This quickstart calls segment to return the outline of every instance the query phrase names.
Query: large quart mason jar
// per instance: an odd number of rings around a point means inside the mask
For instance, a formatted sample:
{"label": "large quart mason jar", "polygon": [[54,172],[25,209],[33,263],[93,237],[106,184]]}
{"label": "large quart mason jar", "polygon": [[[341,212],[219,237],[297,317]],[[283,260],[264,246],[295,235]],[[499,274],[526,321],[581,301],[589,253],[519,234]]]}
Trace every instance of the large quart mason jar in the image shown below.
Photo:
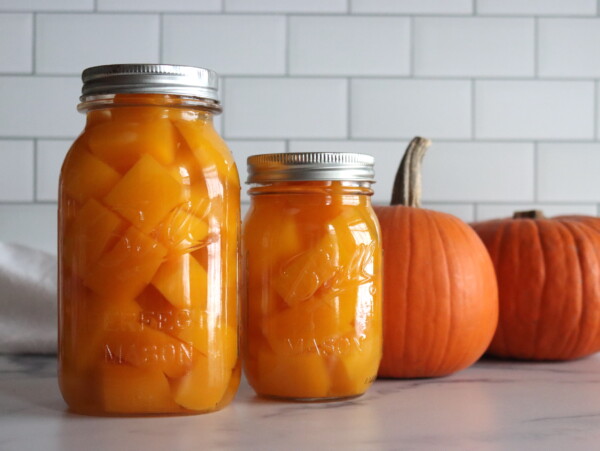
{"label": "large quart mason jar", "polygon": [[213,126],[213,116],[221,111],[217,95],[217,75],[210,70],[182,66],[127,64],[94,67],[84,70],[82,96],[78,109],[87,116],[85,128],[67,154],[61,171],[59,204],[59,378],[62,395],[71,409],[78,413],[105,415],[178,414],[207,412],[221,408],[232,400],[239,382],[237,318],[237,286],[239,218],[239,178],[232,156]]}
{"label": "large quart mason jar", "polygon": [[258,155],[248,159],[251,206],[244,222],[242,241],[244,279],[242,292],[243,344],[244,368],[249,382],[259,395],[305,401],[347,398],[363,394],[376,377],[382,350],[381,244],[379,226],[371,205],[373,173],[373,158],[367,155],[344,153],[287,153]]}

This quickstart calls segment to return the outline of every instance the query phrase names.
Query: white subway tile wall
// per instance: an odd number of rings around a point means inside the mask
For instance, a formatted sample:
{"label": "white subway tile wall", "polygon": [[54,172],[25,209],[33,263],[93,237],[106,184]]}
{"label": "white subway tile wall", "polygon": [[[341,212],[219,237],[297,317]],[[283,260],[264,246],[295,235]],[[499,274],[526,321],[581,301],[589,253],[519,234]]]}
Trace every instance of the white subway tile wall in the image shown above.
{"label": "white subway tile wall", "polygon": [[94,11],[95,7],[95,0],[0,0],[0,11],[26,11],[35,12],[58,11],[64,12],[77,11]]}
{"label": "white subway tile wall", "polygon": [[428,155],[422,171],[423,183],[423,199],[432,202],[452,201],[459,202],[496,201],[500,202],[509,199],[516,201],[534,201],[534,145],[530,143],[472,142],[444,142],[438,144]]}
{"label": "white subway tile wall", "polygon": [[475,137],[481,139],[525,139],[590,140],[594,138],[595,93],[593,81],[548,81],[528,80],[526,81],[476,81],[475,98]]}
{"label": "white subway tile wall", "polygon": [[540,143],[538,149],[538,164],[539,174],[537,188],[540,201],[592,202],[597,202],[600,194],[600,144],[584,144]]}
{"label": "white subway tile wall", "polygon": [[[225,112],[216,122],[236,158],[242,182],[246,177],[246,159],[250,154],[292,151],[344,151],[372,153],[376,158],[375,203],[385,204],[389,199],[396,168],[409,139],[418,134],[432,138],[433,144],[424,161],[423,180],[424,206],[474,221],[510,215],[514,210],[543,209],[548,216],[571,213],[597,215],[600,211],[600,58],[600,11],[595,0],[43,0],[0,0],[0,241],[14,241],[51,251],[55,250],[55,215],[58,173],[67,148],[83,127],[84,117],[77,112],[81,70],[90,65],[121,62],[157,62],[205,66],[220,71]],[[247,187],[243,185],[243,211],[248,205]]]}
{"label": "white subway tile wall", "polygon": [[35,64],[36,73],[45,74],[80,74],[81,68],[94,65],[109,64],[115,61],[156,61],[159,57],[159,17],[152,15],[97,14],[39,14],[36,19]]}
{"label": "white subway tile wall", "polygon": [[318,138],[346,138],[348,133],[347,120],[347,83],[346,79],[286,78],[227,78],[225,84],[226,93],[224,107],[227,112],[224,118],[224,138],[276,138],[280,139],[313,137]]}
{"label": "white subway tile wall", "polygon": [[597,0],[476,0],[478,14],[503,15],[572,15],[595,15],[597,11]]}
{"label": "white subway tile wall", "polygon": [[286,18],[280,15],[188,15],[166,15],[163,19],[163,60],[173,64],[196,65],[213,69],[221,75],[280,75],[285,73]]}
{"label": "white subway tile wall", "polygon": [[223,8],[220,0],[122,0],[96,0],[97,11],[120,12],[213,12],[220,12]]}
{"label": "white subway tile wall", "polygon": [[242,202],[249,202],[249,197],[247,191],[247,186],[245,183],[247,176],[247,158],[252,155],[270,153],[282,153],[286,151],[286,144],[284,140],[270,141],[265,141],[255,140],[251,141],[237,140],[228,140],[228,144],[236,162],[239,174],[242,190],[241,192]]}
{"label": "white subway tile wall", "polygon": [[415,65],[414,70],[417,76],[436,76],[499,77],[522,76],[534,76],[534,18],[428,18],[420,17],[415,19],[414,44],[415,51],[414,60]]}
{"label": "white subway tile wall", "polygon": [[0,142],[0,154],[1,158],[0,171],[0,201],[22,201],[29,202],[33,201],[34,173],[34,141],[30,140],[4,140]]}
{"label": "white subway tile wall", "polygon": [[[408,75],[410,70],[410,19],[401,17],[359,17],[341,16],[331,17],[325,16],[317,17],[304,16],[290,18],[289,42],[290,75],[360,75],[371,76]],[[381,54],[387,54],[391,57],[383,58]]]}
{"label": "white subway tile wall", "polygon": [[224,10],[227,12],[257,12],[280,13],[345,13],[348,9],[347,0],[249,0],[224,0]]}
{"label": "white subway tile wall", "polygon": [[29,14],[2,14],[0,17],[0,71],[3,73],[30,73],[33,66],[33,16]]}
{"label": "white subway tile wall", "polygon": [[60,171],[64,158],[72,143],[70,140],[38,140],[36,150],[36,168],[43,168],[42,170],[38,170],[36,174],[36,190],[35,195],[37,201],[52,201],[56,202],[58,197],[58,184]]}
{"label": "white subway tile wall", "polygon": [[351,136],[355,138],[409,138],[415,135],[421,135],[432,138],[447,139],[470,139],[472,132],[472,96],[471,82],[467,80],[428,80],[356,79],[351,82],[350,120]]}
{"label": "white subway tile wall", "polygon": [[34,75],[20,76],[8,76],[0,75],[0,139],[16,137],[31,138],[58,137],[69,138],[77,136],[81,131],[84,124],[84,117],[77,113],[76,108],[81,88],[81,81],[76,77],[38,76]]}
{"label": "white subway tile wall", "polygon": [[349,0],[351,7],[352,13],[376,13],[417,14],[471,14],[473,10],[473,0]]}
{"label": "white subway tile wall", "polygon": [[571,19],[557,18],[539,19],[539,72],[542,77],[558,77],[589,78],[600,77],[600,59],[598,55],[600,47],[600,19],[577,18]]}

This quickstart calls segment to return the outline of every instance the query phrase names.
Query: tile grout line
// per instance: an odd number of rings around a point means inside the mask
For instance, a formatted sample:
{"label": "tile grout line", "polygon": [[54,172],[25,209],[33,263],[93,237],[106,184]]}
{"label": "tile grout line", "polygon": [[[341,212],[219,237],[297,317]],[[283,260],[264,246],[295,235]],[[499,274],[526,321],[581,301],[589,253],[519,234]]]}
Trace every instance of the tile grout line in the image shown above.
{"label": "tile grout line", "polygon": [[351,107],[352,103],[351,99],[352,95],[352,79],[347,77],[346,81],[347,85],[346,86],[346,97],[347,95],[346,104],[346,140],[350,140],[352,136],[352,112]]}
{"label": "tile grout line", "polygon": [[[348,16],[348,12],[324,12],[320,11],[310,12],[296,12],[284,13],[280,11],[243,11],[199,10],[189,11],[171,10],[167,9],[161,11],[165,13],[190,16],[206,15],[211,16],[227,14],[228,15],[251,16],[280,16],[283,14],[293,14],[294,16],[313,17],[317,16],[322,17],[344,17]],[[411,17],[434,18],[473,18],[473,13],[462,13],[458,14],[444,13],[387,12],[373,13],[368,13],[354,13],[353,16],[368,17],[396,17],[407,18]],[[476,18],[511,19],[521,19],[531,17],[557,19],[576,19],[595,18],[598,14],[506,14],[479,14]],[[119,10],[103,9],[98,13],[110,15],[153,15],[157,14],[157,10],[135,10],[129,11]],[[44,14],[55,15],[93,14],[96,11],[92,10],[61,10],[43,11]],[[0,13],[32,13],[32,10],[13,8],[15,9],[1,9]]]}
{"label": "tile grout line", "polygon": [[532,177],[533,185],[533,203],[537,203],[539,199],[539,190],[538,186],[539,174],[539,142],[534,140],[533,146],[534,144],[533,153],[533,173]]}
{"label": "tile grout line", "polygon": [[38,156],[38,139],[34,137],[33,144],[33,198],[33,202],[36,203],[38,202],[37,186],[38,172],[38,162],[37,164]]}
{"label": "tile grout line", "polygon": [[[233,141],[249,141],[253,142],[260,141],[281,142],[285,140],[315,142],[313,141],[334,142],[381,143],[401,143],[405,144],[415,136],[411,135],[409,136],[385,137],[386,138],[370,137],[350,137],[350,139],[343,136],[336,137],[326,136],[295,136],[291,137],[283,136],[237,136],[228,138]],[[513,138],[477,138],[473,139],[469,137],[455,138],[441,137],[431,136],[435,141],[440,143],[479,144],[525,144],[537,141],[541,143],[570,144],[598,144],[598,141],[594,139],[566,138],[556,139],[535,137]],[[60,136],[36,135],[35,139],[57,141],[73,141],[77,136]],[[17,136],[7,135],[5,136],[0,136],[0,141],[26,141],[34,139],[33,136]],[[221,100],[225,97],[221,93]]]}
{"label": "tile grout line", "polygon": [[533,53],[533,59],[534,79],[539,79],[539,21],[538,17],[534,17],[533,20],[534,27]]}
{"label": "tile grout line", "polygon": [[291,33],[290,28],[290,15],[286,13],[285,18],[285,44],[284,48],[285,50],[284,61],[284,65],[285,76],[288,77],[290,76],[290,46],[291,48],[290,37]]}
{"label": "tile grout line", "polygon": [[471,134],[470,141],[475,141],[476,137],[476,80],[471,78],[471,84],[470,88],[471,100],[470,104],[471,110]]}
{"label": "tile grout line", "polygon": [[36,46],[37,34],[36,30],[37,26],[37,13],[34,12],[32,16],[32,66],[31,75],[34,75],[36,72],[36,59],[37,53],[36,49],[37,45]]}
{"label": "tile grout line", "polygon": [[[219,101],[224,112],[225,100],[225,90],[227,77],[222,77],[219,81],[219,89],[218,93],[219,97]],[[221,130],[217,130],[221,136],[225,139],[227,138],[225,131],[226,129],[225,124],[226,116],[223,116],[223,113],[221,113],[222,117],[221,122]]]}
{"label": "tile grout line", "polygon": [[409,75],[410,79],[414,79],[415,75],[415,19],[412,15],[409,19]]}
{"label": "tile grout line", "polygon": [[594,113],[593,118],[594,122],[593,126],[594,130],[594,139],[598,141],[598,137],[599,129],[598,131],[599,111],[599,104],[598,95],[599,91],[598,82],[594,82],[594,91],[593,89],[594,95]]}
{"label": "tile grout line", "polygon": [[160,12],[159,17],[158,42],[159,58],[159,63],[164,64],[164,47],[163,43],[164,39],[164,14]]}
{"label": "tile grout line", "polygon": [[[346,73],[333,74],[308,74],[292,75],[268,73],[262,74],[243,74],[223,73],[219,75],[237,79],[283,79],[287,78],[296,79],[321,80],[344,79],[348,77],[355,79],[374,81],[388,80],[407,81],[415,80],[428,81],[463,81],[468,82],[473,80],[473,76],[469,75],[430,76],[388,75],[358,75]],[[477,81],[490,81],[511,83],[514,82],[527,82],[531,81],[540,82],[551,82],[584,83],[595,82],[599,78],[587,77],[548,77],[536,78],[532,76],[528,77],[518,76],[507,76],[503,77],[497,76],[492,77],[488,76],[477,76]],[[38,74],[51,78],[61,78],[70,77],[77,78],[81,73],[69,72],[60,73],[52,72]],[[15,72],[0,72],[0,78],[23,75],[27,75],[27,73]]]}

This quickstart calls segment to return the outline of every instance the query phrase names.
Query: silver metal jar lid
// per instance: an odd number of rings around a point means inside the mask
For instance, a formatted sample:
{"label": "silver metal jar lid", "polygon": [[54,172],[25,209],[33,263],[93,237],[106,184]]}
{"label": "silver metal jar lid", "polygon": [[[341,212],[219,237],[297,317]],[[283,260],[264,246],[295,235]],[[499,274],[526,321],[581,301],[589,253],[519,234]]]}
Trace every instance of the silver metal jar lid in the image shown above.
{"label": "silver metal jar lid", "polygon": [[83,87],[81,101],[87,96],[126,93],[139,93],[168,94],[203,98],[218,102],[218,75],[213,71],[199,67],[158,64],[116,64],[91,67],[84,70],[82,74]]}
{"label": "silver metal jar lid", "polygon": [[247,183],[265,183],[279,181],[349,181],[374,182],[374,157],[365,154],[353,153],[321,152],[305,152],[301,153],[279,153],[254,155],[247,158],[248,174]]}

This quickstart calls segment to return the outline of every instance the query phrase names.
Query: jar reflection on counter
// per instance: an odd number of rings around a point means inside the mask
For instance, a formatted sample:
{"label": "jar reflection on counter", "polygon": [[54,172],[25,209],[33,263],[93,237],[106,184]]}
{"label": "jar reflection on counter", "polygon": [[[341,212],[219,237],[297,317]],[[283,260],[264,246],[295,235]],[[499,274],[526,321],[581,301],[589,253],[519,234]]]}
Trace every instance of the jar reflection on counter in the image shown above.
{"label": "jar reflection on counter", "polygon": [[88,69],[84,73],[84,93],[79,109],[87,115],[86,127],[69,150],[62,168],[59,201],[59,378],[62,394],[71,410],[79,413],[104,415],[183,414],[206,412],[221,408],[233,398],[239,382],[237,323],[237,280],[239,220],[239,180],[233,158],[213,127],[213,115],[221,111],[216,96],[216,74],[205,69],[158,65],[114,65]]}
{"label": "jar reflection on counter", "polygon": [[348,398],[364,393],[376,377],[381,355],[382,338],[381,297],[381,247],[378,223],[371,206],[372,157],[358,154],[305,153],[301,154],[271,154],[248,158],[251,205],[243,225],[242,252],[243,263],[242,314],[244,369],[249,382],[259,395],[298,400],[319,400]]}

